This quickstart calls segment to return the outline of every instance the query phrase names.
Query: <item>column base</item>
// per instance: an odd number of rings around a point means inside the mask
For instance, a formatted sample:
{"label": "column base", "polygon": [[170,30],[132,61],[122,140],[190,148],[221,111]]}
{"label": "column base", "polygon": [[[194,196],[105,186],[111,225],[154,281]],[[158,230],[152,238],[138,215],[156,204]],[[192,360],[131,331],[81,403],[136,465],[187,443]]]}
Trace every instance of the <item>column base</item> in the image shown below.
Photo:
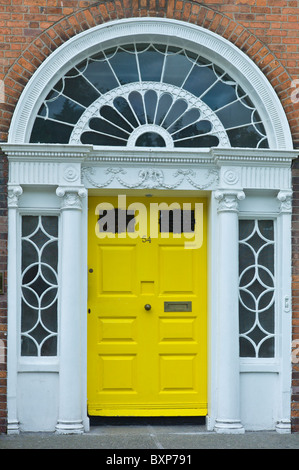
{"label": "column base", "polygon": [[275,428],[278,433],[283,434],[291,433],[291,422],[288,420],[281,420],[276,424]]}
{"label": "column base", "polygon": [[7,434],[11,435],[15,434],[19,434],[20,432],[19,422],[17,421],[9,421],[7,425]]}
{"label": "column base", "polygon": [[234,420],[216,420],[214,428],[214,429],[217,433],[222,434],[241,434],[245,433],[245,430],[240,421]]}
{"label": "column base", "polygon": [[80,434],[84,433],[84,429],[83,422],[81,421],[59,421],[56,426],[55,430],[57,434]]}

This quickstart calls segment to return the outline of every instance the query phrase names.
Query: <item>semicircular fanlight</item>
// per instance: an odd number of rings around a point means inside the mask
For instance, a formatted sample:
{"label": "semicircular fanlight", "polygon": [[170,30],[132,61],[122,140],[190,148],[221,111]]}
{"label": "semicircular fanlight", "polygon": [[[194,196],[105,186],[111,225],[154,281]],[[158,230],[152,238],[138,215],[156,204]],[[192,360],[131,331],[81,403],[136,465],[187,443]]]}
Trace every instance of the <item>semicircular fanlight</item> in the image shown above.
{"label": "semicircular fanlight", "polygon": [[[59,79],[45,98],[38,112],[33,125],[30,141],[49,143],[85,143],[104,146],[194,147],[231,146],[235,147],[268,148],[268,142],[264,125],[255,106],[248,95],[233,78],[209,60],[191,51],[173,46],[150,43],[144,44],[135,43],[102,50],[80,62]],[[132,138],[136,133],[139,128],[138,138]]]}

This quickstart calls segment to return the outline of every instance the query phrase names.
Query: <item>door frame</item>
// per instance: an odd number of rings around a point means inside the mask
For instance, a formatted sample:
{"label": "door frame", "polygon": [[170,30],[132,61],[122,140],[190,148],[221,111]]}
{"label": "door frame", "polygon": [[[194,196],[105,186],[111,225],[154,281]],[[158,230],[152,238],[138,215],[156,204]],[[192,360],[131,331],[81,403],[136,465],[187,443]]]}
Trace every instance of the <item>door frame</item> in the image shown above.
{"label": "door frame", "polygon": [[[132,157],[121,151],[101,151],[91,146],[76,146],[28,144],[18,145],[2,144],[9,161],[10,181],[8,189],[9,198],[8,297],[9,306],[8,345],[8,394],[9,432],[18,432],[20,428],[19,415],[26,403],[20,401],[20,382],[30,390],[31,373],[50,373],[51,379],[58,380],[57,399],[51,406],[53,416],[59,415],[56,431],[60,433],[81,432],[89,430],[89,420],[86,411],[86,373],[87,335],[86,321],[87,287],[86,269],[87,253],[87,209],[88,193],[118,193],[122,191],[146,192],[203,195],[210,197],[208,216],[209,237],[208,264],[209,268],[208,311],[208,429],[228,433],[244,432],[239,408],[251,410],[240,389],[240,380],[245,373],[272,372],[278,377],[275,415],[278,422],[276,429],[286,431],[290,428],[290,386],[291,310],[286,299],[291,299],[291,162],[297,155],[297,151],[232,149],[215,149],[183,152],[151,151],[150,161],[147,150],[135,152],[132,165]],[[66,322],[59,333],[60,350],[55,364],[45,358],[40,360],[21,358],[18,351],[20,310],[16,302],[19,293],[15,275],[18,271],[19,216],[25,209],[27,213],[34,209],[36,213],[55,209],[61,218],[62,230],[60,243],[66,243],[70,254],[61,256],[60,264],[69,270],[69,257],[76,258],[77,271],[69,274],[81,287],[74,293],[72,287],[65,286],[60,294],[66,299],[72,297],[72,302],[65,302],[62,314]],[[248,216],[268,215],[276,219],[279,237],[278,251],[279,269],[278,315],[280,320],[278,335],[283,335],[278,359],[268,362],[240,361],[238,354],[238,321],[232,322],[226,338],[221,337],[218,327],[221,319],[225,318],[229,306],[224,302],[233,301],[237,313],[238,275],[235,268],[229,278],[225,269],[230,269],[232,256],[236,259],[238,249],[236,223],[240,211]],[[229,361],[219,352],[233,341],[236,349],[230,351]],[[70,221],[78,236],[70,240],[64,228]],[[62,345],[77,349],[76,361],[69,357]],[[230,229],[223,238],[223,228],[235,227],[233,237]],[[217,266],[220,254],[224,256],[220,273]],[[74,305],[78,312],[77,322],[72,321]],[[42,429],[41,418],[37,414],[34,419]],[[50,195],[45,201],[44,191]],[[79,351],[76,337],[81,343]],[[74,384],[70,388],[70,376]],[[33,190],[35,198],[29,195]],[[229,299],[224,295],[229,291]]]}
{"label": "door frame", "polygon": [[[208,353],[208,429],[220,432],[245,432],[240,413],[250,412],[253,405],[247,402],[240,389],[240,381],[244,375],[271,372],[278,377],[275,414],[278,430],[286,431],[290,430],[291,314],[289,303],[291,296],[291,162],[297,155],[297,151],[232,149],[216,149],[182,152],[152,151],[150,157],[147,150],[133,152],[133,164],[132,153],[104,151],[88,146],[71,146],[28,144],[18,145],[2,144],[9,160],[10,182],[8,187],[9,223],[8,299],[9,305],[8,346],[8,394],[9,432],[18,432],[21,426],[19,416],[29,404],[21,400],[18,390],[26,384],[26,390],[31,390],[31,373],[47,374],[49,382],[55,377],[58,398],[51,403],[53,416],[58,415],[56,431],[61,433],[82,432],[89,429],[89,421],[86,411],[86,320],[87,290],[86,268],[87,252],[87,193],[97,193],[126,191],[167,193],[208,195],[210,199],[208,220],[209,234],[208,264],[209,268]],[[18,269],[19,218],[22,211],[39,213],[47,210],[57,210],[62,222],[61,243],[68,243],[68,255],[61,256],[61,265],[68,269],[70,256],[79,268],[69,274],[80,287],[74,294],[72,287],[64,286],[61,299],[65,306],[60,310],[65,322],[59,333],[60,350],[55,364],[45,358],[39,360],[22,358],[19,354],[19,326],[20,310],[16,302],[18,291],[17,273]],[[230,322],[229,334],[223,337],[217,328],[221,319],[226,318],[230,300],[234,305],[237,313],[238,275],[225,253],[231,252],[236,260],[238,247],[236,223],[239,212],[251,216],[267,215],[276,219],[279,238],[278,249],[279,266],[277,299],[279,323],[278,335],[283,335],[279,347],[279,357],[272,361],[241,361],[238,356],[238,320]],[[229,361],[218,352],[226,349],[233,340],[236,349],[230,351]],[[62,345],[76,348],[77,361],[69,357]],[[72,224],[78,236],[70,240],[64,227]],[[73,321],[73,306],[77,307],[78,321]],[[41,418],[35,415],[36,425],[42,428]],[[218,260],[222,253],[222,270],[218,270]],[[233,226],[235,231],[222,232]],[[227,268],[234,271],[227,277]],[[70,389],[70,374],[74,385]],[[80,340],[79,350],[76,338]]]}
{"label": "door frame", "polygon": [[[51,400],[47,404],[51,416],[49,429],[56,429],[52,419],[57,419],[57,431],[63,433],[88,431],[89,422],[86,412],[86,330],[85,312],[87,301],[86,261],[87,257],[87,192],[105,190],[117,192],[121,190],[142,191],[146,190],[208,193],[210,198],[209,233],[209,392],[208,428],[223,432],[243,432],[242,419],[245,426],[256,429],[261,426],[258,415],[255,422],[247,425],[243,407],[252,407],[239,390],[240,376],[257,374],[260,382],[262,373],[270,370],[278,376],[276,413],[277,429],[290,431],[291,317],[291,199],[292,195],[291,162],[299,153],[293,150],[292,138],[286,116],[276,93],[264,75],[248,56],[227,40],[203,28],[179,20],[160,18],[133,18],[107,22],[76,35],[54,51],[40,66],[28,82],[17,104],[10,127],[8,142],[0,145],[9,160],[8,213],[9,232],[8,253],[8,432],[17,432],[21,429],[30,430],[34,421],[35,431],[44,430],[45,416],[38,412],[28,417],[24,410],[29,410],[33,395],[38,403],[41,398],[33,388],[32,374],[42,374],[52,391]],[[238,82],[251,92],[266,128],[272,150],[227,148],[201,149],[184,151],[147,149],[142,150],[109,148],[103,149],[84,145],[28,144],[33,120],[42,101],[59,77],[75,62],[88,56],[102,44],[151,36],[157,39],[165,36],[176,43],[203,48],[206,54],[238,78]],[[217,256],[231,248],[235,257],[237,248],[236,225],[233,238],[222,239],[218,235],[219,225],[227,227],[231,222],[235,224],[239,209],[248,216],[268,215],[276,219],[279,237],[279,291],[278,296],[280,348],[278,361],[269,363],[240,362],[234,349],[230,370],[222,368],[224,359],[219,352],[219,340],[223,340],[216,329],[223,314],[222,297],[217,304],[216,297],[224,296],[226,289],[237,299],[237,283],[235,271],[233,289],[228,284],[224,270],[219,274],[217,268]],[[56,210],[63,222],[70,220],[76,228],[77,239],[73,241],[70,251],[76,258],[77,266],[81,266],[75,274],[80,289],[72,299],[72,291],[64,290],[64,315],[67,327],[74,328],[81,342],[75,365],[71,362],[66,350],[60,348],[55,364],[48,360],[25,360],[19,356],[20,310],[18,303],[18,246],[20,237],[19,218],[22,210],[34,211]],[[68,329],[64,327],[59,334],[60,345],[73,346]],[[79,305],[78,322],[72,324],[71,309]],[[233,337],[235,347],[239,339],[234,323],[228,340]],[[63,255],[61,262],[67,270],[69,262]],[[77,394],[69,394],[71,370],[72,386]],[[224,392],[225,401],[220,401],[217,391]],[[61,234],[62,241],[67,242],[64,228]],[[238,395],[230,395],[229,384]],[[240,401],[243,408],[241,420],[239,408]],[[67,303],[68,294],[73,302]]]}

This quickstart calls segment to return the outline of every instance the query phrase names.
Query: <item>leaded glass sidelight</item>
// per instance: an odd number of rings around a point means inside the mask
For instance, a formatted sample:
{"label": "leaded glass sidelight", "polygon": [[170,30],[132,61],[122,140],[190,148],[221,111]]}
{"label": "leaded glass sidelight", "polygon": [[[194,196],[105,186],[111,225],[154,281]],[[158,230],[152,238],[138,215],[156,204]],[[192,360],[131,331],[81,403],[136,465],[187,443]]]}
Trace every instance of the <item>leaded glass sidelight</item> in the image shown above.
{"label": "leaded glass sidelight", "polygon": [[240,338],[240,357],[267,358],[274,357],[275,353],[275,274],[274,251],[274,224],[273,220],[240,220],[239,225],[239,316]]}
{"label": "leaded glass sidelight", "polygon": [[88,144],[136,148],[141,147],[191,148],[210,147],[236,147],[269,148],[265,129],[258,111],[248,95],[233,78],[211,61],[186,49],[160,44],[148,43],[139,44],[135,43],[102,50],[77,64],[58,80],[44,100],[36,116],[31,135],[30,142]]}
{"label": "leaded glass sidelight", "polygon": [[21,356],[57,356],[57,313],[58,291],[58,216],[22,216],[22,223],[21,288],[22,295],[21,306]]}

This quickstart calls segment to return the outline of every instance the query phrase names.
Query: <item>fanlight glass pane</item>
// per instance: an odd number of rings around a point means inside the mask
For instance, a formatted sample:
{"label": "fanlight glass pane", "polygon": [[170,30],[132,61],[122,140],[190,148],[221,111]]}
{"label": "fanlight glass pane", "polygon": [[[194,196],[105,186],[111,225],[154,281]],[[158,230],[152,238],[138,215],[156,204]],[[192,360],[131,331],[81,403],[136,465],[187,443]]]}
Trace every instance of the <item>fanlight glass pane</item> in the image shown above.
{"label": "fanlight glass pane", "polygon": [[147,132],[138,137],[136,141],[136,146],[139,147],[163,147],[167,146],[162,136],[153,132]]}
{"label": "fanlight glass pane", "polygon": [[[88,144],[103,146],[182,147],[190,148],[219,146],[224,147],[237,147],[268,148],[268,142],[265,128],[255,106],[248,95],[233,78],[215,64],[204,57],[182,48],[148,42],[140,44],[134,43],[101,50],[72,67],[66,74],[57,81],[44,100],[34,120],[30,142]],[[130,138],[137,129],[140,138]],[[161,132],[157,131],[157,126],[161,127]],[[164,140],[165,132],[169,136]]]}

